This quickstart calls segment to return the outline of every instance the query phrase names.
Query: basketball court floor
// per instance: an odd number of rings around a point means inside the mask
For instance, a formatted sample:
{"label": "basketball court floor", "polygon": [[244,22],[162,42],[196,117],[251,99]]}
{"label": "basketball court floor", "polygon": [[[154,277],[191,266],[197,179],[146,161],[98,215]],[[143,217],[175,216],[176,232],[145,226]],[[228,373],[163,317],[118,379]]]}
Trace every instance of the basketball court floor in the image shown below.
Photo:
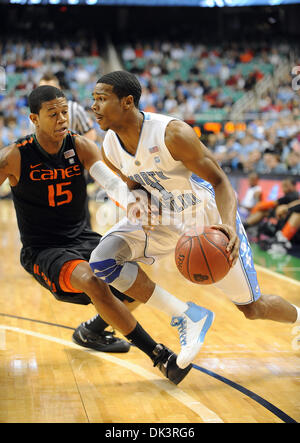
{"label": "basketball court floor", "polygon": [[[279,423],[300,421],[300,327],[259,320],[255,321],[246,320],[240,312],[215,288],[196,285],[185,280],[177,271],[172,257],[150,267],[144,267],[152,279],[183,300],[196,302],[214,311],[216,315],[215,321],[189,375],[177,387],[162,377],[158,369],[153,367],[150,359],[133,346],[128,354],[106,354],[87,350],[72,343],[72,331],[78,324],[94,315],[93,306],[78,306],[57,301],[25,272],[19,263],[20,243],[13,206],[10,201],[1,201],[0,214],[0,391],[0,423],[7,423],[239,423]],[[176,330],[170,326],[170,319],[163,314],[141,305],[135,312],[136,318],[155,339],[179,352],[179,342]],[[264,293],[278,293],[294,304],[300,305],[300,282],[259,266],[257,270],[261,287]]]}

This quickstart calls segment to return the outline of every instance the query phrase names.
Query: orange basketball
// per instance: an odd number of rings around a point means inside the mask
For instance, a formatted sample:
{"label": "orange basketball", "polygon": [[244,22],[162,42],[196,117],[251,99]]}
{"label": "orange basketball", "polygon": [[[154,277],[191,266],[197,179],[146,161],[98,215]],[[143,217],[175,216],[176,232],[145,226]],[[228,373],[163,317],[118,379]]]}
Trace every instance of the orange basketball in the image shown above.
{"label": "orange basketball", "polygon": [[229,241],[227,236],[223,232],[206,226],[203,231],[196,229],[190,230],[181,236],[177,243],[175,251],[175,261],[178,269],[185,278],[194,283],[207,285],[218,282],[226,276],[230,269],[230,262],[229,258],[230,254],[226,250]]}

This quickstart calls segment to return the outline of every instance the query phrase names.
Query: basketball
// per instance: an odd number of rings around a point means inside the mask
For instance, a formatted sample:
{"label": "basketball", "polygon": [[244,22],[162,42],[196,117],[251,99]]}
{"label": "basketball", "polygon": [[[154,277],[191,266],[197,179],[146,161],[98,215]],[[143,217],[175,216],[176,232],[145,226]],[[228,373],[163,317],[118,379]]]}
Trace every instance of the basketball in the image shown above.
{"label": "basketball", "polygon": [[175,251],[175,260],[177,268],[184,277],[190,281],[197,284],[207,285],[218,282],[226,276],[230,269],[230,262],[229,258],[230,254],[226,250],[229,241],[227,236],[219,230],[204,226],[204,230],[194,229],[188,231],[181,236],[177,243]]}

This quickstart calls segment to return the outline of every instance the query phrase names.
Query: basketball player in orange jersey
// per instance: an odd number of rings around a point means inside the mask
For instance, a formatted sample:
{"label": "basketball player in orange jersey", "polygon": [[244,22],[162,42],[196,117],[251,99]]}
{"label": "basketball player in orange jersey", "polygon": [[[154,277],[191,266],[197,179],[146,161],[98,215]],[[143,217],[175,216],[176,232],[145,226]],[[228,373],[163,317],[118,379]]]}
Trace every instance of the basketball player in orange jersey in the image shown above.
{"label": "basketball player in orange jersey", "polygon": [[[95,276],[88,262],[91,252],[99,244],[100,236],[87,227],[85,213],[86,191],[86,182],[84,178],[84,167],[88,170],[100,161],[100,150],[94,142],[76,134],[68,131],[68,102],[62,91],[52,86],[39,86],[29,96],[30,117],[36,128],[35,132],[0,150],[0,184],[9,179],[23,246],[21,252],[21,264],[39,283],[49,290],[60,301],[83,304],[93,303],[102,321],[121,331],[130,341],[149,356],[162,373],[177,385],[191,369],[191,365],[183,369],[179,368],[176,363],[177,355],[163,345],[155,342],[135,319],[126,305],[126,300],[133,301],[112,288],[113,294],[107,284]],[[99,349],[108,352],[128,352],[129,343],[104,334]],[[126,185],[119,179],[121,185]]]}
{"label": "basketball player in orange jersey", "polygon": [[[182,349],[177,358],[178,367],[184,368],[192,361],[199,351],[205,335],[212,322],[213,313],[190,302],[186,303],[177,299],[148,278],[137,262],[153,263],[155,259],[174,252],[177,240],[189,224],[194,223],[198,211],[204,225],[213,225],[229,237],[228,249],[231,256],[231,269],[225,278],[216,284],[236,305],[248,319],[266,319],[282,322],[293,323],[300,320],[300,309],[276,295],[261,295],[252,258],[252,254],[245,232],[237,214],[236,197],[228,179],[211,154],[200,141],[191,127],[185,123],[174,118],[152,113],[140,112],[138,106],[142,88],[134,75],[125,71],[117,71],[101,76],[94,89],[92,108],[98,123],[103,130],[108,131],[104,139],[102,153],[104,162],[124,179],[131,189],[137,183],[150,193],[155,192],[159,194],[163,217],[166,211],[176,222],[172,224],[154,223],[150,232],[131,218],[125,217],[103,236],[99,245],[91,255],[90,264],[96,275],[122,292],[164,312],[172,317],[171,325],[178,327]],[[101,173],[101,161],[90,168],[91,175],[100,182],[102,176],[107,187],[107,194],[118,201],[113,174],[110,179]],[[128,188],[127,205],[128,215],[134,208],[143,211],[144,206]]]}

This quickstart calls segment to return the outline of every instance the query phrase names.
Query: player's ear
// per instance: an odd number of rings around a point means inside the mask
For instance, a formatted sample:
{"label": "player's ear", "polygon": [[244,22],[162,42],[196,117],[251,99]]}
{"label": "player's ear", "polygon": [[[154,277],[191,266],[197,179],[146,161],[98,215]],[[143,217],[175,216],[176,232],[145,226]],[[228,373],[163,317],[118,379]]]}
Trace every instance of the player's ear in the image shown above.
{"label": "player's ear", "polygon": [[39,121],[38,114],[32,113],[30,113],[29,117],[32,122],[35,126],[37,126]]}
{"label": "player's ear", "polygon": [[123,104],[125,109],[129,109],[134,104],[134,100],[132,95],[130,95],[126,97],[123,97]]}

